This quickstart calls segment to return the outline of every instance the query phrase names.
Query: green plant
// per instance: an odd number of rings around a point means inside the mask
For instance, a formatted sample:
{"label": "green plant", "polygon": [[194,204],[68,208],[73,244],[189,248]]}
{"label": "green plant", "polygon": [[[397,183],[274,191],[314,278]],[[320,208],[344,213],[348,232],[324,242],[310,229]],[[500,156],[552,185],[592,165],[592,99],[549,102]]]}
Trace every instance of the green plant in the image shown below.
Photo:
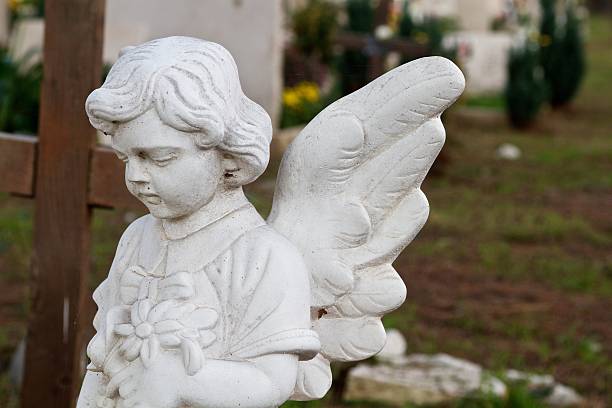
{"label": "green plant", "polygon": [[283,92],[283,99],[281,123],[281,128],[290,127],[308,123],[312,119],[331,102],[336,99],[336,94],[333,90],[330,94],[322,95],[320,89],[316,83],[304,81],[295,86],[286,88]]}
{"label": "green plant", "polygon": [[409,0],[405,0],[403,3],[402,13],[399,24],[398,33],[401,37],[409,37],[412,35],[414,28],[414,22],[411,14],[409,10]]}
{"label": "green plant", "polygon": [[[403,3],[403,9],[398,31],[398,35],[404,38],[413,40],[417,44],[427,47],[429,55],[437,55],[452,59],[456,59],[456,47],[447,47],[444,43],[444,37],[446,33],[455,29],[456,27],[454,20],[447,18],[442,18],[434,16],[428,16],[417,22],[413,19],[409,9],[409,4],[407,0]],[[403,62],[408,62],[415,58],[405,58]]]}
{"label": "green plant", "polygon": [[330,74],[329,64],[332,62],[334,33],[337,28],[337,7],[326,0],[310,0],[307,4],[292,14],[291,21],[291,27],[294,38],[291,45],[285,49],[283,73],[284,84],[288,86],[294,86],[303,81],[311,81],[321,85],[328,81]]}
{"label": "green plant", "polygon": [[539,112],[546,96],[546,86],[542,69],[539,63],[539,57],[538,48],[534,46],[531,42],[527,41],[524,46],[511,49],[508,64],[508,81],[506,86],[505,95],[506,107],[509,118],[512,125],[519,128],[524,128],[531,124]]}
{"label": "green plant", "polygon": [[[338,66],[339,76],[341,84],[342,94],[346,95],[364,86],[369,80],[368,74],[369,60],[368,56],[362,50],[345,50],[340,58]],[[348,20],[346,30],[359,33],[372,33],[374,22],[374,8],[370,0],[347,0],[346,9]]]}
{"label": "green plant", "polygon": [[568,104],[576,95],[585,73],[585,58],[581,24],[576,15],[576,9],[572,4],[568,4],[566,8],[566,16],[564,29],[560,37],[558,50],[560,63],[554,77],[556,79],[551,85],[551,103],[554,108]]}
{"label": "green plant", "polygon": [[576,6],[574,2],[568,1],[565,8],[564,24],[560,27],[557,23],[558,19],[556,13],[554,0],[541,0],[542,15],[540,31],[541,62],[549,90],[548,100],[554,108],[565,106],[573,100],[576,95],[585,73],[585,58],[581,24],[576,14]]}
{"label": "green plant", "polygon": [[38,127],[39,95],[42,76],[42,64],[37,64],[24,69],[21,63],[12,59],[5,49],[0,49],[0,131],[17,133],[36,134]]}
{"label": "green plant", "polygon": [[292,17],[292,27],[295,38],[294,42],[298,49],[306,56],[320,58],[325,62],[329,62],[332,56],[333,38],[334,33],[337,27],[337,9],[335,5],[323,0],[310,0],[305,7],[295,12]]}

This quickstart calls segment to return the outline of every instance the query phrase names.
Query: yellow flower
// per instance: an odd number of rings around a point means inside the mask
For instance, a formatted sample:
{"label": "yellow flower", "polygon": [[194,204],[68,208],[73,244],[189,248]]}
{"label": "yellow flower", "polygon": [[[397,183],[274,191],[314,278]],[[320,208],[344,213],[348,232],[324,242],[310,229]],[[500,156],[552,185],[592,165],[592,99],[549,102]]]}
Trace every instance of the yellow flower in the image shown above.
{"label": "yellow flower", "polygon": [[541,35],[539,38],[539,42],[542,47],[547,47],[551,45],[552,44],[552,40],[551,36],[547,35]]}
{"label": "yellow flower", "polygon": [[298,87],[298,92],[301,97],[307,101],[313,103],[318,101],[320,97],[319,87],[314,83],[310,82],[304,82],[300,84],[299,83]]}
{"label": "yellow flower", "polygon": [[15,11],[20,7],[23,2],[23,0],[9,0],[8,3],[9,8],[13,11]]}
{"label": "yellow flower", "polygon": [[300,105],[300,98],[298,94],[291,88],[284,90],[283,95],[283,101],[284,105],[292,109],[297,109]]}
{"label": "yellow flower", "polygon": [[414,37],[415,42],[418,44],[423,45],[429,43],[429,36],[427,33],[423,32],[417,32]]}

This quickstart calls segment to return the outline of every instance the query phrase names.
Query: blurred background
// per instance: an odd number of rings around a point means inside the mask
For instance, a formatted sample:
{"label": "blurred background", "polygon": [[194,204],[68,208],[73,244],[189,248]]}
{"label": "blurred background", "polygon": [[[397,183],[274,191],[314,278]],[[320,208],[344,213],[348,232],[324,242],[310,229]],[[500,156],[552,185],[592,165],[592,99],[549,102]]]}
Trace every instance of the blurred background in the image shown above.
{"label": "blurred background", "polygon": [[[236,57],[246,94],[266,108],[276,125],[269,170],[247,190],[249,197],[264,217],[269,212],[278,164],[284,150],[300,129],[328,104],[400,64],[428,55],[441,55],[456,61],[467,77],[466,94],[444,117],[448,141],[423,187],[432,207],[428,223],[395,263],[408,288],[407,303],[384,319],[390,340],[380,356],[364,364],[336,365],[334,387],[322,402],[289,403],[285,406],[336,407],[438,406],[469,407],[612,406],[612,3],[608,0],[282,0],[186,0],[180,3],[148,0],[107,0],[104,57],[106,73],[122,47],[167,35],[192,35],[221,43]],[[19,383],[23,372],[23,344],[28,318],[33,202],[0,192],[0,407],[18,407]],[[0,132],[27,135],[37,134],[44,25],[43,0],[0,0]],[[91,290],[106,276],[121,232],[144,210],[119,209],[94,211]]]}

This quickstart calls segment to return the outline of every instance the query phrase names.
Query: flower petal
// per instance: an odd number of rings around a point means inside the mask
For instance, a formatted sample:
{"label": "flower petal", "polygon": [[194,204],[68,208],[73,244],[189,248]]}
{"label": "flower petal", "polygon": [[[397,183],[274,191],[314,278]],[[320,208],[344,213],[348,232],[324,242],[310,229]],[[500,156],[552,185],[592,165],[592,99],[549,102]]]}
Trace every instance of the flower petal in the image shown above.
{"label": "flower petal", "polygon": [[200,307],[192,312],[186,317],[180,320],[184,325],[192,328],[201,329],[207,329],[211,328],[215,326],[218,320],[218,314],[213,308]]}
{"label": "flower petal", "polygon": [[166,300],[159,303],[153,307],[149,314],[148,319],[151,323],[160,321],[168,310],[172,308],[176,308],[179,304],[176,300]]}
{"label": "flower petal", "polygon": [[145,368],[149,368],[153,360],[157,355],[159,351],[159,340],[154,336],[152,336],[143,341],[140,353],[141,359]]}
{"label": "flower petal", "polygon": [[149,313],[153,305],[150,299],[147,298],[142,300],[138,301],[138,315],[142,322],[146,321]]}
{"label": "flower petal", "polygon": [[166,333],[157,335],[156,336],[163,347],[170,348],[176,347],[180,345],[181,341],[181,340],[177,335],[169,333]]}
{"label": "flower petal", "polygon": [[213,332],[209,330],[200,330],[200,335],[198,339],[200,346],[203,348],[209,347],[211,345],[216,341],[217,337],[214,332]]}
{"label": "flower petal", "polygon": [[188,375],[194,375],[202,368],[204,357],[201,349],[197,343],[190,339],[184,339],[181,343],[181,349],[182,351],[184,364]]}
{"label": "flower petal", "polygon": [[134,326],[131,324],[118,324],[114,326],[114,332],[119,335],[124,336],[128,336],[134,333]]}
{"label": "flower petal", "polygon": [[139,354],[141,345],[143,341],[134,335],[127,338],[123,343],[120,348],[120,350],[128,361],[133,361]]}
{"label": "flower petal", "polygon": [[196,305],[192,303],[182,303],[177,305],[174,307],[169,309],[164,313],[163,318],[166,319],[177,320],[186,315],[192,312],[196,309]]}
{"label": "flower petal", "polygon": [[200,335],[199,331],[197,329],[191,328],[186,328],[182,330],[181,330],[179,334],[183,337],[186,338],[197,339]]}
{"label": "flower petal", "polygon": [[155,332],[160,334],[170,332],[175,332],[179,330],[183,329],[183,325],[177,321],[175,320],[163,320],[158,322],[157,321],[154,325],[155,329]]}

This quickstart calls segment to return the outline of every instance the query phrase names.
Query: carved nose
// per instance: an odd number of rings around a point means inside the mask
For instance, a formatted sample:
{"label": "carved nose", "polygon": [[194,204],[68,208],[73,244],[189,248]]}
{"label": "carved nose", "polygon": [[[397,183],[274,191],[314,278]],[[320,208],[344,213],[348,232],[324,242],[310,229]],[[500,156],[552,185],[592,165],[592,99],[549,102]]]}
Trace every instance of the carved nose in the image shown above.
{"label": "carved nose", "polygon": [[129,161],[126,165],[125,174],[127,181],[134,183],[141,183],[148,182],[149,180],[148,176],[145,170],[143,165],[137,162],[133,161]]}

